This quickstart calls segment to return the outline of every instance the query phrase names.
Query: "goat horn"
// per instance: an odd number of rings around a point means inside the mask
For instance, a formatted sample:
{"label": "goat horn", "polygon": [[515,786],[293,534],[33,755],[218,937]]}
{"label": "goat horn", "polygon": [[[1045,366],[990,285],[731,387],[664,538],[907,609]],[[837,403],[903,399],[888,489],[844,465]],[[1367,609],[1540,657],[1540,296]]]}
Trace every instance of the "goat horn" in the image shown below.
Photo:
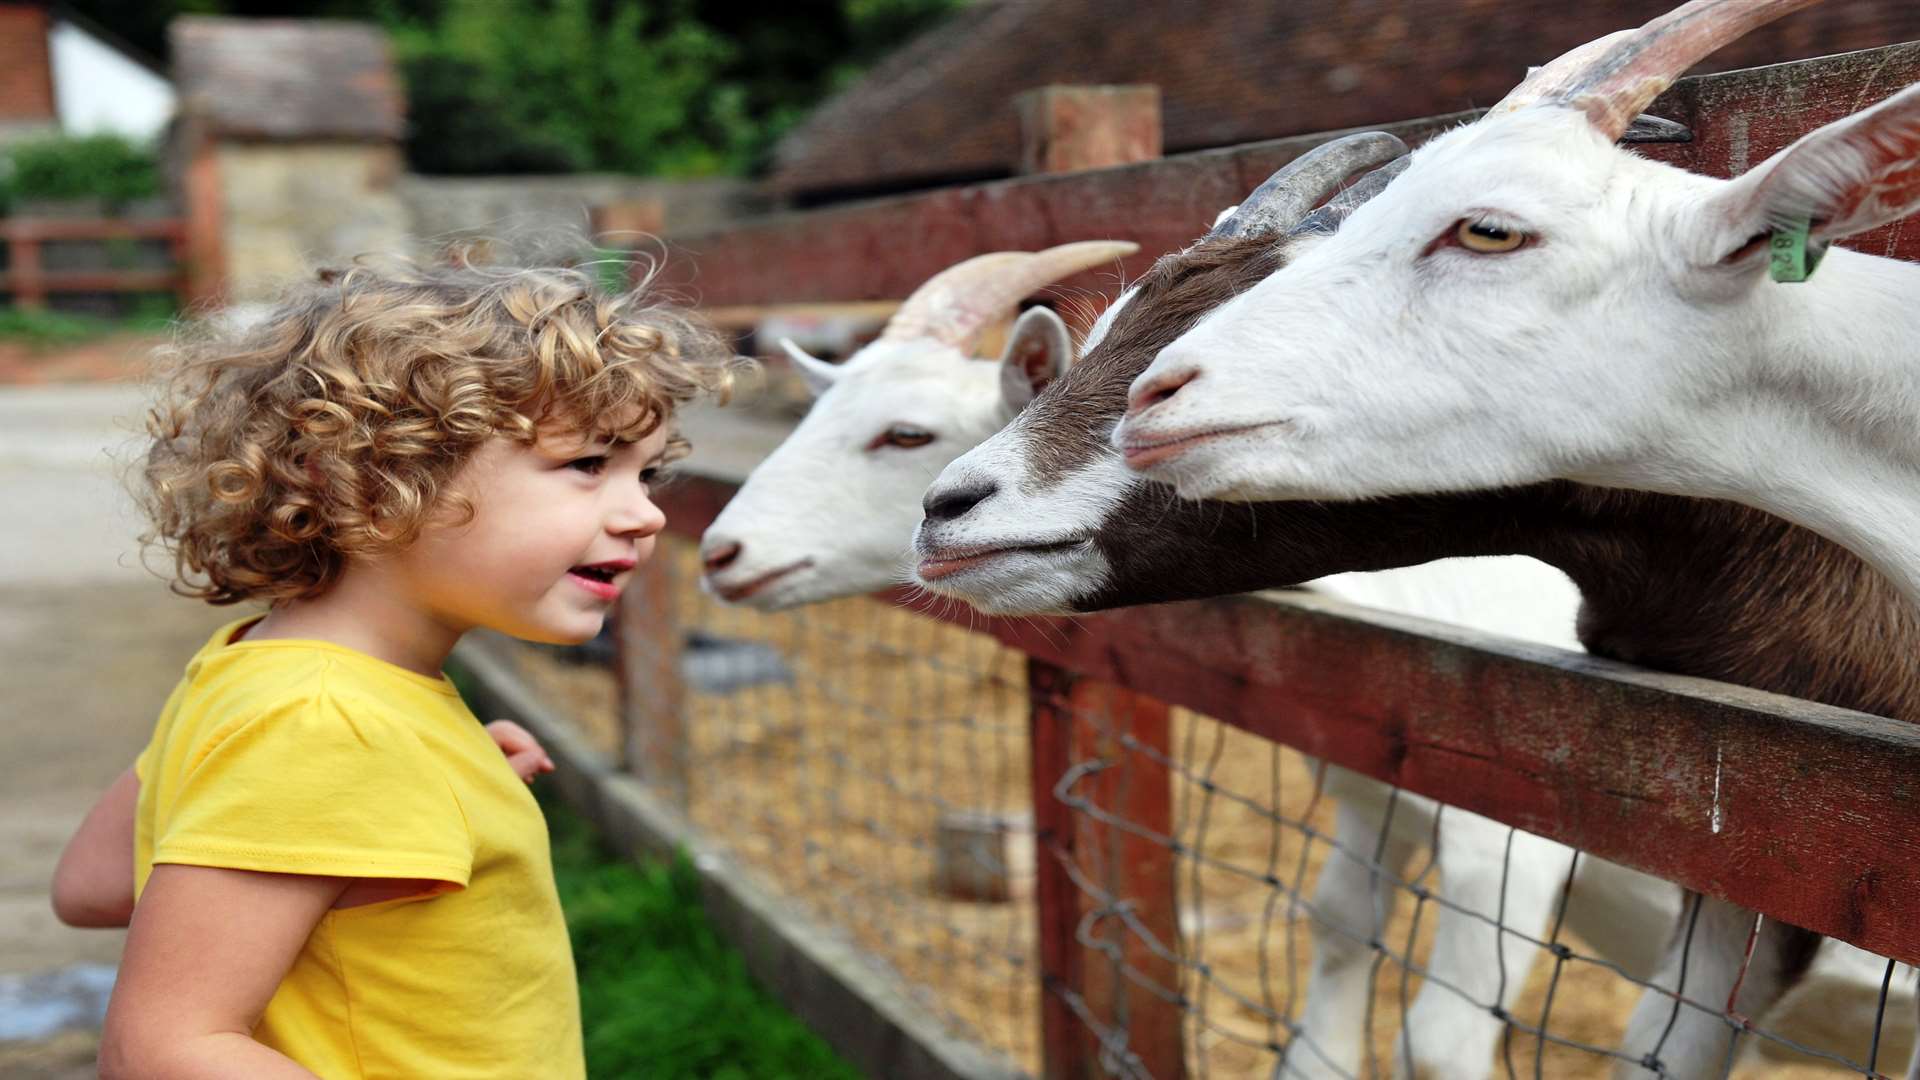
{"label": "goat horn", "polygon": [[973,257],[936,274],[913,292],[881,331],[881,340],[931,339],[967,352],[989,323],[1009,313],[1021,299],[1045,286],[1079,272],[1136,253],[1139,245],[1122,241],[1086,241],[1056,246],[1039,252],[996,252]]}
{"label": "goat horn", "polygon": [[1387,188],[1389,184],[1408,167],[1412,159],[1406,156],[1402,156],[1368,173],[1361,179],[1338,193],[1324,205],[1308,215],[1289,231],[1289,235],[1303,235],[1309,233],[1328,233],[1336,231],[1352,212]]}
{"label": "goat horn", "polygon": [[1208,232],[1209,238],[1255,236],[1289,231],[1345,179],[1360,171],[1372,168],[1408,153],[1405,143],[1391,134],[1376,131],[1351,134],[1315,147],[1280,168],[1248,196],[1234,212]]}
{"label": "goat horn", "polygon": [[1578,47],[1530,75],[1492,111],[1498,113],[1536,105],[1555,105],[1578,109],[1610,140],[1618,140],[1636,116],[1678,77],[1708,55],[1757,28],[1820,0],[1692,0],[1634,30],[1618,32]]}

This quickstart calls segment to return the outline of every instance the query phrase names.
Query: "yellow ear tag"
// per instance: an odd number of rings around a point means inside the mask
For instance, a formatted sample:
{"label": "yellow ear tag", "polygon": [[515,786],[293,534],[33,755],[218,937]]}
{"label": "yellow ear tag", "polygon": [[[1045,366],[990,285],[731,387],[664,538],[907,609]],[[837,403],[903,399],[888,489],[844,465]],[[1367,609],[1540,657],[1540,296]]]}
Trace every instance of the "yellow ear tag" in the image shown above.
{"label": "yellow ear tag", "polygon": [[1824,255],[1826,246],[1810,244],[1810,219],[1802,218],[1794,221],[1789,228],[1777,228],[1772,232],[1769,246],[1770,258],[1770,275],[1774,281],[1792,283],[1804,282],[1814,272]]}

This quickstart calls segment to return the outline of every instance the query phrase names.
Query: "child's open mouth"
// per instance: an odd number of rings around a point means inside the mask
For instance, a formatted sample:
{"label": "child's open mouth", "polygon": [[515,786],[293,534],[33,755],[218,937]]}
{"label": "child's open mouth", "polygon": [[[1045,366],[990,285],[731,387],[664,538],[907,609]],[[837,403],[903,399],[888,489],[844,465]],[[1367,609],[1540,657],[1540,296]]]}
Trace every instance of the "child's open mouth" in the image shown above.
{"label": "child's open mouth", "polygon": [[632,567],[634,563],[629,560],[617,560],[602,563],[576,566],[569,569],[568,578],[603,600],[612,601],[618,598],[620,590],[613,582],[614,578]]}

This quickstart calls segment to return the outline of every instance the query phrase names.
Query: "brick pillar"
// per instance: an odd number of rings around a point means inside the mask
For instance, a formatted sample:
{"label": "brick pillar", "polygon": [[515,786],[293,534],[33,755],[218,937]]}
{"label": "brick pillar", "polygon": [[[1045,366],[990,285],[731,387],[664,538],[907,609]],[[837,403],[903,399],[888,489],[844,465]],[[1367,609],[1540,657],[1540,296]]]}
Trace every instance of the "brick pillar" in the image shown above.
{"label": "brick pillar", "polygon": [[57,120],[49,48],[50,16],[43,6],[0,3],[0,126],[54,124]]}
{"label": "brick pillar", "polygon": [[1014,97],[1022,129],[1022,151],[1016,170],[1024,174],[1064,172],[1132,163],[1158,158],[1163,150],[1159,87],[1150,85],[1083,86],[1055,85],[1024,92]]}

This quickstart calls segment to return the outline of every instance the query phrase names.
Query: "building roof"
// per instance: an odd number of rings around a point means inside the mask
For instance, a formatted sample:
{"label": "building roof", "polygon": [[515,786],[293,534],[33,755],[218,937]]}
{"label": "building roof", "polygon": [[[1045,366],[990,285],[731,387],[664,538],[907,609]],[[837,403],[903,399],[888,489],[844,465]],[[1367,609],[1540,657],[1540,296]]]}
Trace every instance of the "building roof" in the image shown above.
{"label": "building roof", "polygon": [[168,27],[182,114],[203,123],[210,136],[273,140],[334,139],[397,140],[405,133],[405,98],[384,32],[369,24],[330,20],[181,17]]}
{"label": "building roof", "polygon": [[[1494,103],[1522,77],[1526,65],[1541,63],[1581,42],[1642,22],[1671,8],[1676,0],[1601,0],[1577,5],[1558,0],[1289,0],[978,0],[898,51],[820,109],[780,144],[771,181],[785,195],[824,198],[1007,175],[1019,154],[1019,134],[1011,96],[1047,84],[1157,83],[1162,92],[1164,144],[1168,153],[1441,114]],[[1920,5],[1908,0],[1855,0],[1805,10],[1734,43],[1694,70],[1726,70],[1920,39]]]}

